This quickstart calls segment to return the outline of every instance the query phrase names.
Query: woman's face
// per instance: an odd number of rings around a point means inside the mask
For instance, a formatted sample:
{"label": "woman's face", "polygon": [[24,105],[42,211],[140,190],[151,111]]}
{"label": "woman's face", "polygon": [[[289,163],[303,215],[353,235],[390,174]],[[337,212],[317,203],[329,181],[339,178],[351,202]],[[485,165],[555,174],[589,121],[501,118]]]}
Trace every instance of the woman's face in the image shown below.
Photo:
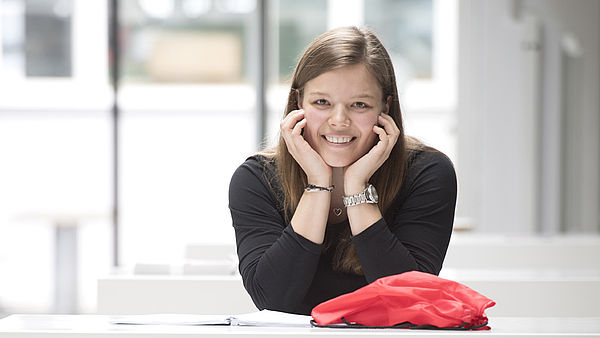
{"label": "woman's face", "polygon": [[322,74],[306,83],[300,107],[304,110],[307,123],[303,134],[305,139],[320,155],[327,164],[332,167],[345,167],[351,164],[368,152],[376,142],[377,136],[373,130],[373,126],[377,124],[378,116],[381,112],[388,113],[389,103],[384,104],[382,98],[382,91],[377,82],[364,65],[360,64],[335,69]]}

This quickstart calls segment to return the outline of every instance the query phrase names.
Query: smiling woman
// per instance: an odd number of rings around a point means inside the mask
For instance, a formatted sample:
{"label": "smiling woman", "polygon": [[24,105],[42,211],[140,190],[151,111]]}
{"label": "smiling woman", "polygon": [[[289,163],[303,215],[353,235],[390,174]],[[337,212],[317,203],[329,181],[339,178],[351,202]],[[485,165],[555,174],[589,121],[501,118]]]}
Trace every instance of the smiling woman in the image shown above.
{"label": "smiling woman", "polygon": [[230,183],[229,204],[238,247],[239,267],[246,288],[258,308],[308,314],[314,306],[326,300],[355,290],[381,277],[416,270],[436,274],[440,271],[450,237],[456,200],[456,178],[452,163],[445,155],[404,135],[393,67],[387,51],[370,30],[346,27],[329,31],[316,38],[304,53],[295,70],[280,130],[279,145],[247,159],[235,172]]}

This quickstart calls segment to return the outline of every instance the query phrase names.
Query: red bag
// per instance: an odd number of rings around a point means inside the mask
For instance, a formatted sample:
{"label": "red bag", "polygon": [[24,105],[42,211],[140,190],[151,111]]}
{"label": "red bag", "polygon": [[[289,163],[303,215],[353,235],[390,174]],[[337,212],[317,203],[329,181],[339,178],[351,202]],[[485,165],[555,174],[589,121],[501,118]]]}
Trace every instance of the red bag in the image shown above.
{"label": "red bag", "polygon": [[326,326],[345,323],[352,327],[362,326],[379,327],[473,329],[490,329],[487,325],[488,320],[484,313],[485,309],[495,305],[494,301],[459,283],[441,278],[434,275],[415,271],[381,278],[353,292],[345,294],[320,304],[313,309],[311,314],[317,326]]}

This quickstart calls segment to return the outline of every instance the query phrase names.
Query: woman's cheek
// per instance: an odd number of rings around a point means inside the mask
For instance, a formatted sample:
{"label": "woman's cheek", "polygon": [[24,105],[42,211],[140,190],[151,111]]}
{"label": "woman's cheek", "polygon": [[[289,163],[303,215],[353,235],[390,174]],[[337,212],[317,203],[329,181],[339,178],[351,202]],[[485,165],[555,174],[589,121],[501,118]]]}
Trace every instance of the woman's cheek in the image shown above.
{"label": "woman's cheek", "polygon": [[377,133],[373,130],[373,126],[378,126],[378,115],[377,115],[373,117],[371,116],[363,121],[362,125],[364,128],[363,133],[364,133],[369,136],[368,137],[368,143],[372,145],[373,146],[376,144],[379,139]]}
{"label": "woman's cheek", "polygon": [[306,125],[303,131],[304,137],[309,144],[314,148],[315,144],[315,141],[318,136],[318,126],[319,128],[318,120],[315,118],[317,117],[311,109],[305,109],[305,113]]}
{"label": "woman's cheek", "polygon": [[362,116],[359,118],[355,120],[360,127],[362,131],[368,134],[373,133],[374,133],[373,128],[373,126],[378,125],[378,115],[372,116],[371,114],[368,116]]}

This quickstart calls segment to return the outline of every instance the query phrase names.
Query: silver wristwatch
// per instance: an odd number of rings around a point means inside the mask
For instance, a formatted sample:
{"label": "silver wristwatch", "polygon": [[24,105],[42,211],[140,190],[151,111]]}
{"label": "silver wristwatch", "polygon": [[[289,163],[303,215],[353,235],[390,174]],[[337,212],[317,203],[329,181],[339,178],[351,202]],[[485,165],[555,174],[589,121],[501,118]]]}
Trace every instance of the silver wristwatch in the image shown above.
{"label": "silver wristwatch", "polygon": [[360,193],[349,196],[343,196],[343,203],[346,208],[347,207],[356,205],[364,203],[370,203],[374,204],[378,203],[378,196],[377,192],[375,188],[372,184],[369,184],[365,190]]}

